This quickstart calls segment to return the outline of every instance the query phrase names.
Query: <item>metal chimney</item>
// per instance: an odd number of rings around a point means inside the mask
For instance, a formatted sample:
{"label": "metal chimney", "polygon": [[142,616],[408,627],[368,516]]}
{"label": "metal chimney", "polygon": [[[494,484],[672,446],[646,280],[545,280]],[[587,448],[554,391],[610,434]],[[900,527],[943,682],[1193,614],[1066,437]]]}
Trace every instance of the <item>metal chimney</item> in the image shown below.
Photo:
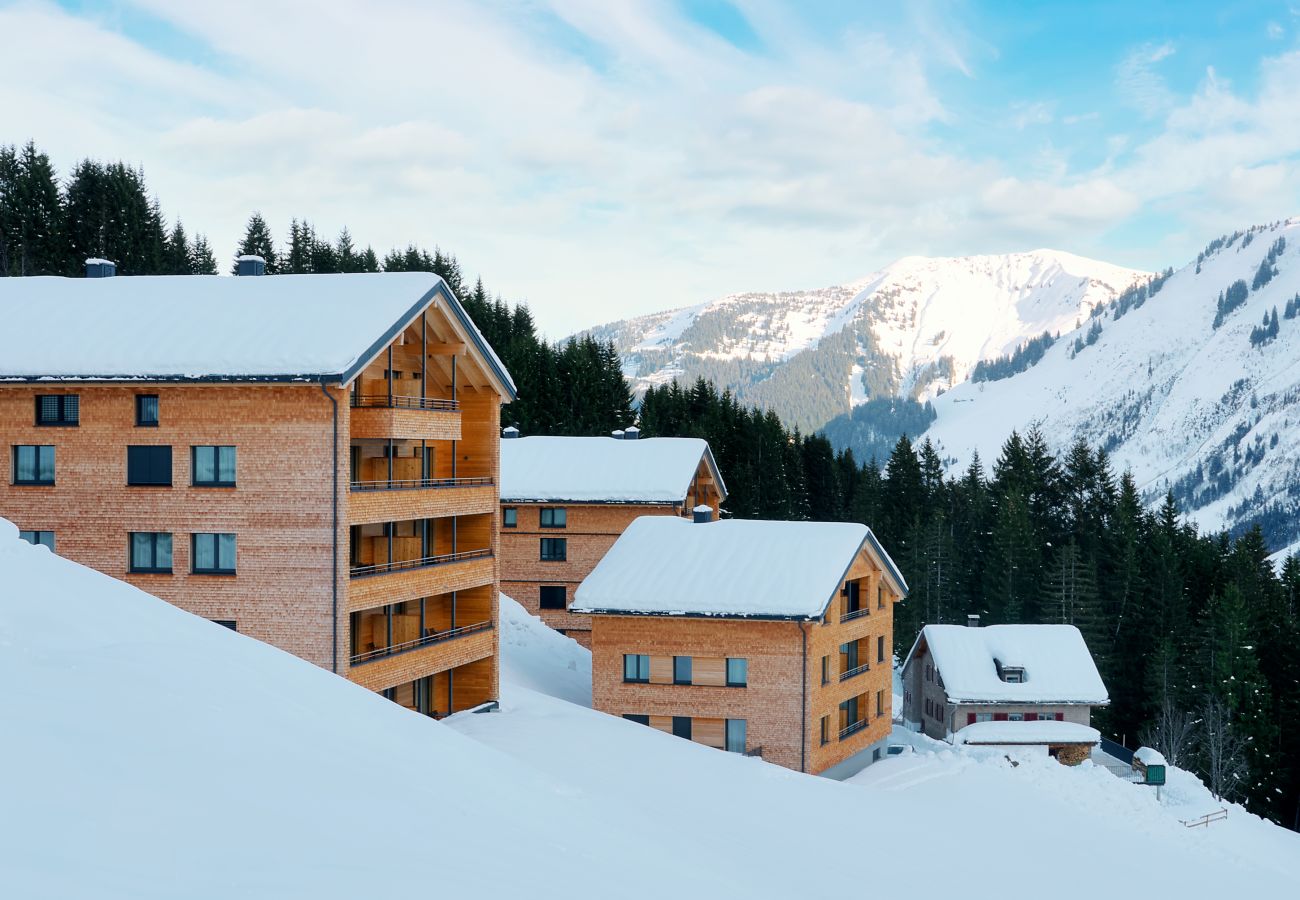
{"label": "metal chimney", "polygon": [[237,258],[237,276],[260,276],[265,274],[265,259],[257,255],[242,255]]}
{"label": "metal chimney", "polygon": [[508,426],[502,430],[502,439],[514,439],[520,437],[520,431],[517,427],[513,426]]}
{"label": "metal chimney", "polygon": [[637,440],[639,437],[639,428],[634,425],[629,425],[623,432],[623,440]]}
{"label": "metal chimney", "polygon": [[711,507],[706,504],[699,504],[693,510],[693,522],[698,524],[705,523],[713,522],[713,511]]}
{"label": "metal chimney", "polygon": [[968,614],[967,619],[967,627],[974,628],[980,627],[980,614]]}
{"label": "metal chimney", "polygon": [[115,274],[115,263],[108,260],[96,258],[87,258],[85,262],[87,278],[100,278],[113,277]]}
{"label": "metal chimney", "polygon": [[624,431],[620,429],[617,429],[611,432],[611,437],[616,440],[620,440],[624,439],[625,435]]}

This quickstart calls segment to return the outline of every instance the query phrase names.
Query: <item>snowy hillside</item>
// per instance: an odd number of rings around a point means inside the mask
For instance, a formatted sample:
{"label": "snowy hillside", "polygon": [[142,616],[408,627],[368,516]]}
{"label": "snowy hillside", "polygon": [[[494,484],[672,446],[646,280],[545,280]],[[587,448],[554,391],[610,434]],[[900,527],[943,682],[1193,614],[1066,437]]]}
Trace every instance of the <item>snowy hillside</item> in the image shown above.
{"label": "snowy hillside", "polygon": [[[1150,500],[1170,490],[1203,528],[1211,530],[1261,520],[1272,545],[1279,549],[1300,536],[1300,317],[1285,317],[1300,291],[1300,219],[1221,238],[1209,246],[1201,259],[1174,273],[1155,293],[1113,306],[1052,346],[1039,363],[1004,380],[964,384],[936,399],[937,419],[927,434],[961,465],[976,448],[990,461],[1011,430],[1038,423],[1050,442],[1062,448],[1078,436],[1109,450],[1117,469],[1131,468]],[[1271,322],[1277,310],[1276,329],[1262,326],[1266,314]],[[1221,293],[1227,310],[1219,316]]]}
{"label": "snowy hillside", "polygon": [[703,305],[611,324],[592,330],[597,337],[615,340],[637,389],[678,378],[692,379],[700,374],[734,390],[742,400],[772,407],[789,423],[814,429],[872,397],[900,396],[924,400],[966,379],[977,362],[1011,353],[1031,337],[1073,329],[1098,304],[1112,299],[1146,274],[1056,251],[1042,250],[1025,253],[954,258],[907,257],[857,282],[812,291],[734,294]]}
{"label": "snowy hillside", "polygon": [[[988,873],[964,882],[964,897],[1005,897],[1006,883],[1051,884],[1054,897],[1224,896],[1246,884],[1260,896],[1290,896],[1300,884],[1300,837],[1233,809],[1228,823],[1190,831],[1147,793],[1101,773],[938,753],[882,761],[850,785],[822,780],[684,741],[541,693],[582,694],[582,653],[556,642],[505,600],[503,712],[461,715],[435,723],[290,656],[176,609],[138,590],[19,541],[12,524],[0,520],[0,708],[7,727],[0,754],[8,778],[0,826],[0,864],[8,897],[366,898],[401,893],[454,896],[613,897],[656,866],[671,872],[675,897],[806,897],[813,865],[820,895],[860,893],[867,877],[874,893],[907,896],[940,858],[951,871]],[[829,840],[850,847],[867,865],[824,865]],[[1104,881],[1081,869],[1079,860],[1105,860]]]}

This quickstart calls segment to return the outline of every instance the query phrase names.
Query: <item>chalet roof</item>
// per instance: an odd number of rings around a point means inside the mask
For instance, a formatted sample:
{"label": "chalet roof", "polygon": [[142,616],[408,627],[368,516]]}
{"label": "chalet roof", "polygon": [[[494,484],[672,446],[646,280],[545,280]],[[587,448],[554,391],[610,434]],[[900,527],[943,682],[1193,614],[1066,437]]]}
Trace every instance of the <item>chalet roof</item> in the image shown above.
{"label": "chalet roof", "polygon": [[[904,661],[904,669],[911,665],[922,643],[929,649],[949,699],[954,702],[987,703],[1080,704],[1103,705],[1109,702],[1108,694],[1080,631],[1072,625],[1005,624],[976,627],[953,625],[926,625]],[[1023,683],[1007,683],[999,676],[999,668],[1023,668]]]}
{"label": "chalet roof", "polygon": [[1078,723],[1062,721],[994,721],[971,724],[961,728],[952,735],[952,743],[974,745],[984,744],[1001,745],[1023,744],[1027,745],[1067,743],[1085,744],[1097,744],[1100,739],[1099,731],[1089,726]]}
{"label": "chalet roof", "polygon": [[697,438],[650,438],[631,440],[600,437],[535,436],[505,440],[501,444],[501,500],[507,502],[643,503],[683,503],[702,460],[707,464],[724,499],[727,490],[707,442]]}
{"label": "chalet roof", "polygon": [[347,383],[426,308],[439,300],[505,393],[513,398],[516,389],[504,366],[439,275],[405,272],[255,276],[142,276],[98,278],[25,277],[0,279],[0,308],[5,326],[0,329],[0,380],[195,380],[324,381]]}
{"label": "chalet roof", "polygon": [[[698,523],[673,516],[644,516],[634,520],[577,590],[573,611],[676,616],[712,616],[728,618],[813,619],[821,616],[838,591],[858,552],[872,540],[868,527],[854,523],[793,522],[732,520]],[[885,555],[882,562],[892,570],[893,564]]]}

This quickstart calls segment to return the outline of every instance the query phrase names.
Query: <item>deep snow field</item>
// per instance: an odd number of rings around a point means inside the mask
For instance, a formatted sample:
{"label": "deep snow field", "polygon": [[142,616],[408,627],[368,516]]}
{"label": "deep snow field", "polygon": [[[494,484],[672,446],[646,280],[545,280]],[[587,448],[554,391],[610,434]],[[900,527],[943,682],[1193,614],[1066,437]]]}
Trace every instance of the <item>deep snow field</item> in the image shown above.
{"label": "deep snow field", "polygon": [[438,722],[413,714],[287,654],[181,611],[141,591],[20,542],[12,525],[0,519],[0,759],[6,783],[0,807],[0,896],[20,898],[189,898],[455,896],[558,898],[628,896],[659,883],[676,897],[739,898],[890,895],[957,891],[964,897],[1221,897],[1247,889],[1255,896],[1291,897],[1300,891],[1300,837],[1231,807],[1228,821],[1190,830],[1178,820],[1213,802],[1195,780],[1175,771],[1166,803],[1090,764],[1076,769],[961,750],[900,734],[914,749],[838,784],[704,747],[591,711],[588,652],[502,599],[502,712],[460,715]]}

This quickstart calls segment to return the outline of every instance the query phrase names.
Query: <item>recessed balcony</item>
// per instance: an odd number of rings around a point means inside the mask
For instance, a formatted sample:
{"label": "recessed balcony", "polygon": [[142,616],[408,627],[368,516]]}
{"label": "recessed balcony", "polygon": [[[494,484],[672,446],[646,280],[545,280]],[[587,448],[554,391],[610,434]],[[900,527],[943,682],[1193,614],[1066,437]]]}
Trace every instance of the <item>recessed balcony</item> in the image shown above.
{"label": "recessed balcony", "polygon": [[395,394],[355,393],[351,394],[350,433],[353,439],[451,440],[461,440],[461,417],[459,404],[456,400]]}

